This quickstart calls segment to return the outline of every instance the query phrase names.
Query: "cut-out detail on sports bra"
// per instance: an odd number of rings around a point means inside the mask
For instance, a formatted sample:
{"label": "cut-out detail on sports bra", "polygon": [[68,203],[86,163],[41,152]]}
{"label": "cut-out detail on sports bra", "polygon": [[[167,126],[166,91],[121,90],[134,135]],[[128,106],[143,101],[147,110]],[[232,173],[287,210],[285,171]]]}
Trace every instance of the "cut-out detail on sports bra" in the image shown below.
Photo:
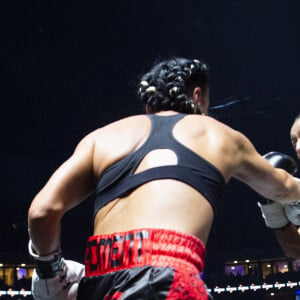
{"label": "cut-out detail on sports bra", "polygon": [[[106,169],[97,183],[94,216],[104,206],[115,199],[130,192],[139,186],[152,180],[165,179],[175,179],[185,183],[193,187],[207,199],[215,212],[218,204],[223,194],[225,187],[225,180],[222,174],[217,168],[197,154],[183,145],[175,139],[172,132],[175,124],[185,116],[184,114],[178,114],[169,116],[146,115],[151,119],[151,131],[148,138],[140,148],[115,163]],[[150,152],[159,149],[167,149],[174,152],[177,158],[177,164],[157,166],[135,173],[138,167],[143,160]]]}
{"label": "cut-out detail on sports bra", "polygon": [[[177,155],[173,150],[169,149],[155,149],[146,154],[143,159],[142,159],[133,174],[137,174],[146,170],[147,169],[157,167],[171,165],[177,165],[178,163],[178,159]],[[145,167],[145,165],[152,165],[149,168]]]}

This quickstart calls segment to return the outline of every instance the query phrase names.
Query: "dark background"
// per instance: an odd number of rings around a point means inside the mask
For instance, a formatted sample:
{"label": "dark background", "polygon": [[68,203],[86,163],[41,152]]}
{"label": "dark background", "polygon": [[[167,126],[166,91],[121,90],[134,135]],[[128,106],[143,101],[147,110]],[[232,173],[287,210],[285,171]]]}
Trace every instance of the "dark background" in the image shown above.
{"label": "dark background", "polygon": [[[235,101],[233,105],[211,111],[215,117],[247,135],[260,153],[276,150],[295,156],[290,144],[289,129],[295,116],[299,113],[300,43],[300,1],[244,1],[224,0],[212,1],[174,0],[144,1],[140,0],[100,1],[40,1],[0,0],[0,95],[1,153],[0,262],[21,262],[29,260],[27,253],[27,210],[32,199],[56,168],[69,156],[80,139],[94,129],[126,116],[143,112],[136,95],[136,84],[140,75],[148,71],[155,61],[173,56],[203,59],[211,66],[211,97],[212,107]],[[242,258],[279,257],[283,255],[271,231],[265,227],[257,207],[254,193],[247,186],[232,180],[228,186],[220,209],[216,217],[208,244],[207,271],[221,269],[225,260]],[[86,238],[91,234],[93,200],[89,199],[77,208],[68,213],[63,220],[63,249],[66,257],[83,261]]]}

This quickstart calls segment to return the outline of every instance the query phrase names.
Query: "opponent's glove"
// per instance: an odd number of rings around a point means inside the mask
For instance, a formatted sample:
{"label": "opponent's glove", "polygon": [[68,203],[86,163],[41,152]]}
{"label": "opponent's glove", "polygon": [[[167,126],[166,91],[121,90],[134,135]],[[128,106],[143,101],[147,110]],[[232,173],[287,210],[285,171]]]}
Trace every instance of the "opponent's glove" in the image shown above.
{"label": "opponent's glove", "polygon": [[[279,229],[284,227],[290,222],[286,215],[284,206],[280,203],[272,201],[272,200],[261,197],[259,199],[258,205],[261,210],[263,217],[267,227],[274,229]],[[279,152],[272,151],[262,156],[267,159],[272,166],[276,168],[280,168],[285,170],[291,174],[294,174],[297,170],[297,165],[294,159],[287,155],[283,154]]]}
{"label": "opponent's glove", "polygon": [[70,260],[64,260],[61,255],[60,250],[48,256],[40,256],[35,253],[32,247],[32,242],[29,240],[29,252],[34,260],[36,268],[35,269],[32,278],[32,290],[33,298],[37,300],[75,300],[77,295],[78,285],[81,279],[85,275],[84,265]]}
{"label": "opponent's glove", "polygon": [[268,160],[271,165],[276,168],[279,168],[283,169],[289,173],[293,175],[294,174],[297,172],[297,164],[293,158],[285,154],[279,152],[273,151],[264,155],[263,157]]}

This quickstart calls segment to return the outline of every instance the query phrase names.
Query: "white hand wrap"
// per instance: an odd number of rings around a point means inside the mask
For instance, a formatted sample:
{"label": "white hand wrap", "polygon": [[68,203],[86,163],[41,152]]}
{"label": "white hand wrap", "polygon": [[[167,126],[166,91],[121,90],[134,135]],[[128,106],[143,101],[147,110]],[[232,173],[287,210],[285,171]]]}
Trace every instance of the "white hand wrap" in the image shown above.
{"label": "white hand wrap", "polygon": [[[297,226],[300,226],[300,199],[299,201],[288,204],[285,204],[284,207],[285,213],[290,222]],[[299,183],[300,183],[300,179],[296,177],[294,177],[295,180]]]}
{"label": "white hand wrap", "polygon": [[32,280],[32,292],[34,300],[76,300],[77,292],[79,283],[85,274],[85,268],[82,264],[69,260],[64,260],[61,256],[60,250],[46,256],[40,256],[33,251],[31,239],[28,246],[30,255],[31,255],[35,262],[36,267],[33,273]]}
{"label": "white hand wrap", "polygon": [[29,240],[28,249],[29,253],[33,259],[35,264],[35,268],[39,278],[46,279],[54,277],[59,274],[62,270],[62,261],[61,250],[59,249],[46,256],[41,256],[37,254],[34,250],[33,245],[31,240]]}
{"label": "white hand wrap", "polygon": [[262,204],[258,202],[257,204],[261,210],[266,226],[272,229],[279,229],[285,227],[289,222],[285,214],[284,208],[282,204],[275,202],[274,202],[267,204]]}
{"label": "white hand wrap", "polygon": [[293,203],[287,204],[284,205],[284,210],[287,217],[290,222],[297,226],[300,226],[300,200],[298,201]]}
{"label": "white hand wrap", "polygon": [[78,287],[80,280],[84,277],[85,273],[84,265],[81,264],[74,261],[68,260],[63,259],[62,266],[63,268],[60,274],[52,278],[46,279],[40,279],[35,270],[34,271],[32,279],[32,292],[34,300],[76,300]]}

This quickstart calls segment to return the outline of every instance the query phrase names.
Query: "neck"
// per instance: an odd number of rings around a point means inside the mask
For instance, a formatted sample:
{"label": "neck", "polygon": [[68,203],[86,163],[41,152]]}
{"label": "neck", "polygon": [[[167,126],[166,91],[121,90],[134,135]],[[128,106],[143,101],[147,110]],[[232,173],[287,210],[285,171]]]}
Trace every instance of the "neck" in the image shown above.
{"label": "neck", "polygon": [[161,111],[154,114],[158,115],[172,115],[180,113],[179,112],[171,110],[167,110],[169,111]]}

